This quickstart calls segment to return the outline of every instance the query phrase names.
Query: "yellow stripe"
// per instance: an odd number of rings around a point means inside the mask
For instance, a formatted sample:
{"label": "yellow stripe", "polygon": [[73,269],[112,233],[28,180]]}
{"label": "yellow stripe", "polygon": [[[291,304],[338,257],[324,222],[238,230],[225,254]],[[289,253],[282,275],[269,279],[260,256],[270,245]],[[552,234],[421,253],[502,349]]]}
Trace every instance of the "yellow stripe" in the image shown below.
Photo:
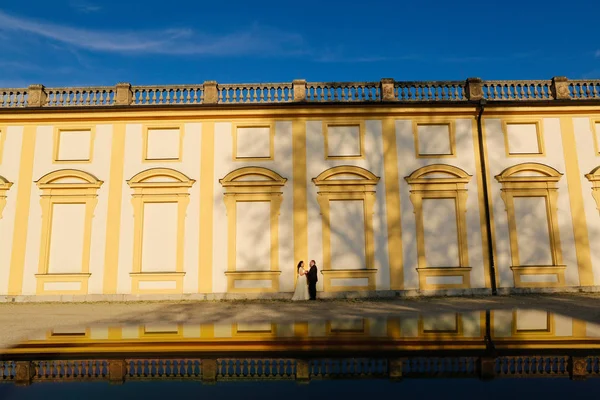
{"label": "yellow stripe", "polygon": [[572,324],[572,336],[581,338],[587,336],[587,329],[586,322],[581,320],[575,319],[573,319]]}
{"label": "yellow stripe", "polygon": [[388,248],[390,271],[390,288],[393,290],[402,290],[404,286],[403,251],[401,221],[401,217],[400,213],[401,207],[398,166],[397,146],[396,139],[395,120],[391,118],[386,118],[382,120],[382,128],[385,186],[386,210],[388,237]]}
{"label": "yellow stripe", "polygon": [[118,269],[121,222],[122,193],[124,173],[125,147],[125,140],[126,124],[113,124],[111,159],[109,189],[107,221],[107,229],[103,290],[103,294],[115,294],[117,291]]}
{"label": "yellow stripe", "polygon": [[294,120],[292,123],[292,133],[293,173],[293,197],[294,259],[294,267],[300,260],[304,260],[306,266],[308,263],[308,228],[307,205],[307,166],[306,143],[306,120]]}
{"label": "yellow stripe", "polygon": [[[498,259],[496,251],[496,237],[494,213],[494,203],[491,186],[492,184],[492,174],[490,170],[489,161],[487,142],[486,138],[487,136],[484,118],[481,122],[482,130],[482,138],[484,153],[483,155],[484,159],[485,168],[487,172],[487,181],[488,183],[487,188],[489,203],[489,213],[492,243],[491,242],[493,259],[496,260]],[[500,289],[501,285],[500,276],[498,267],[496,264],[495,273],[496,287]],[[483,202],[481,202],[479,207],[484,207]],[[484,246],[481,250],[485,250]]]}
{"label": "yellow stripe", "polygon": [[214,191],[214,151],[215,129],[214,122],[202,122],[201,154],[200,177],[200,230],[199,237],[200,241],[199,246],[199,275],[198,290],[202,293],[212,293],[213,265],[213,213]]}
{"label": "yellow stripe", "polygon": [[108,339],[111,340],[118,340],[122,339],[122,328],[120,327],[109,327],[108,330]]}
{"label": "yellow stripe", "polygon": [[483,174],[480,161],[481,157],[479,146],[479,140],[477,126],[477,121],[473,120],[472,124],[473,146],[474,144],[476,174],[478,191],[478,199],[480,219],[482,251],[482,255],[484,270],[485,288],[491,288],[490,265],[490,261],[486,255],[489,253],[489,244],[487,240],[487,228],[485,210],[483,179]]}
{"label": "yellow stripe", "polygon": [[33,173],[37,127],[30,125],[24,127],[22,135],[22,144],[18,184],[17,199],[17,203],[15,215],[15,221],[8,287],[8,291],[9,295],[20,295],[22,291],[27,239],[29,216],[30,200],[33,181]]}
{"label": "yellow stripe", "polygon": [[201,324],[200,327],[200,338],[203,339],[211,339],[215,338],[215,329],[214,324]]}
{"label": "yellow stripe", "polygon": [[571,211],[575,246],[578,267],[580,286],[590,286],[594,284],[589,240],[582,190],[581,178],[578,160],[574,130],[572,118],[568,117],[561,117],[560,121],[562,141],[566,172]]}

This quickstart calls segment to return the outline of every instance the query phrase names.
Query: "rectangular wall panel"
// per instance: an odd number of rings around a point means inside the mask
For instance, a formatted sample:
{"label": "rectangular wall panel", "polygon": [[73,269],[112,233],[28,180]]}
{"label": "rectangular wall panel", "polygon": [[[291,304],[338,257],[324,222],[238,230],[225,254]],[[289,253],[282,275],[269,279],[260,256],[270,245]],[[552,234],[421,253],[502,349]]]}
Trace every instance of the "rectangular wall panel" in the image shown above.
{"label": "rectangular wall panel", "polygon": [[517,236],[519,256],[520,265],[552,265],[552,259],[548,226],[546,199],[545,197],[520,197],[514,199],[515,214],[517,230]]}
{"label": "rectangular wall panel", "polygon": [[54,204],[52,210],[52,223],[50,241],[50,253],[49,258],[48,273],[78,273],[82,272],[82,261],[84,234],[84,229],[86,206],[85,204]]}
{"label": "rectangular wall panel", "polygon": [[174,272],[176,268],[177,224],[178,204],[174,202],[168,203],[144,203],[142,258],[142,272]]}
{"label": "rectangular wall panel", "polygon": [[428,267],[460,267],[456,207],[456,201],[453,197],[446,199],[423,199],[423,215],[425,247],[425,256]]}
{"label": "rectangular wall panel", "polygon": [[237,222],[236,231],[236,270],[270,270],[271,239],[270,236],[270,202],[237,202],[236,207]]}
{"label": "rectangular wall panel", "polygon": [[327,153],[329,157],[354,157],[361,156],[360,129],[360,125],[332,125],[327,127]]}
{"label": "rectangular wall panel", "polygon": [[331,259],[331,266],[326,267],[333,269],[362,269],[366,268],[365,254],[364,209],[362,200],[345,200],[343,201],[330,201]]}

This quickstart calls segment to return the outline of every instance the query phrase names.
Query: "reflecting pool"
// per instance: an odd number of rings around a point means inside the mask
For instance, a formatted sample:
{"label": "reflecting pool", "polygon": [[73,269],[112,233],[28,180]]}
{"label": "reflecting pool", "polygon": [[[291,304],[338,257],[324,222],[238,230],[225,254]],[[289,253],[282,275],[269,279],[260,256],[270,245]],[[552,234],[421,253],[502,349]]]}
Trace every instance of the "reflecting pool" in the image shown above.
{"label": "reflecting pool", "polygon": [[590,379],[600,376],[600,325],[540,310],[516,309],[456,313],[403,315],[378,318],[352,318],[288,322],[272,321],[221,321],[209,324],[157,323],[138,325],[101,325],[55,329],[40,333],[0,352],[0,395],[2,399],[22,399],[49,396],[64,399],[86,397],[90,398],[131,396],[151,399],[183,394],[194,396],[262,398],[271,394],[283,395],[287,398],[330,398],[334,394],[353,398],[388,393],[431,397],[442,395],[446,398],[505,398],[514,394],[516,390],[535,390],[537,394],[562,395],[600,389],[600,380]]}

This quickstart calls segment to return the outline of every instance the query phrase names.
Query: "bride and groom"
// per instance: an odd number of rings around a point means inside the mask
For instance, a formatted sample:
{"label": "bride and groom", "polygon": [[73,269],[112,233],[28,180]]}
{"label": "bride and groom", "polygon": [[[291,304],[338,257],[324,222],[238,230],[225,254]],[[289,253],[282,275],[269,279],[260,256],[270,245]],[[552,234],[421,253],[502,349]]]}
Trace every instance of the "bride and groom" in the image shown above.
{"label": "bride and groom", "polygon": [[316,300],[316,285],[318,281],[316,261],[311,260],[309,264],[309,270],[307,271],[304,267],[304,262],[300,261],[297,266],[297,279],[295,291],[292,299],[293,301],[308,300]]}

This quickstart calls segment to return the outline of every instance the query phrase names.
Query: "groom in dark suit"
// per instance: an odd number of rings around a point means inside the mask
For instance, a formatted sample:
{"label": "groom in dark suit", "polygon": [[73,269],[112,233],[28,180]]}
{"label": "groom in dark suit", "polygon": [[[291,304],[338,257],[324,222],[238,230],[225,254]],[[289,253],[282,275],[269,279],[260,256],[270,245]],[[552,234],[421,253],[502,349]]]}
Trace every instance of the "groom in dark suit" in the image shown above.
{"label": "groom in dark suit", "polygon": [[316,285],[318,281],[317,272],[317,268],[315,260],[311,260],[309,266],[310,264],[310,268],[307,274],[307,280],[309,295],[310,300],[316,300],[316,295],[317,291],[316,289]]}

